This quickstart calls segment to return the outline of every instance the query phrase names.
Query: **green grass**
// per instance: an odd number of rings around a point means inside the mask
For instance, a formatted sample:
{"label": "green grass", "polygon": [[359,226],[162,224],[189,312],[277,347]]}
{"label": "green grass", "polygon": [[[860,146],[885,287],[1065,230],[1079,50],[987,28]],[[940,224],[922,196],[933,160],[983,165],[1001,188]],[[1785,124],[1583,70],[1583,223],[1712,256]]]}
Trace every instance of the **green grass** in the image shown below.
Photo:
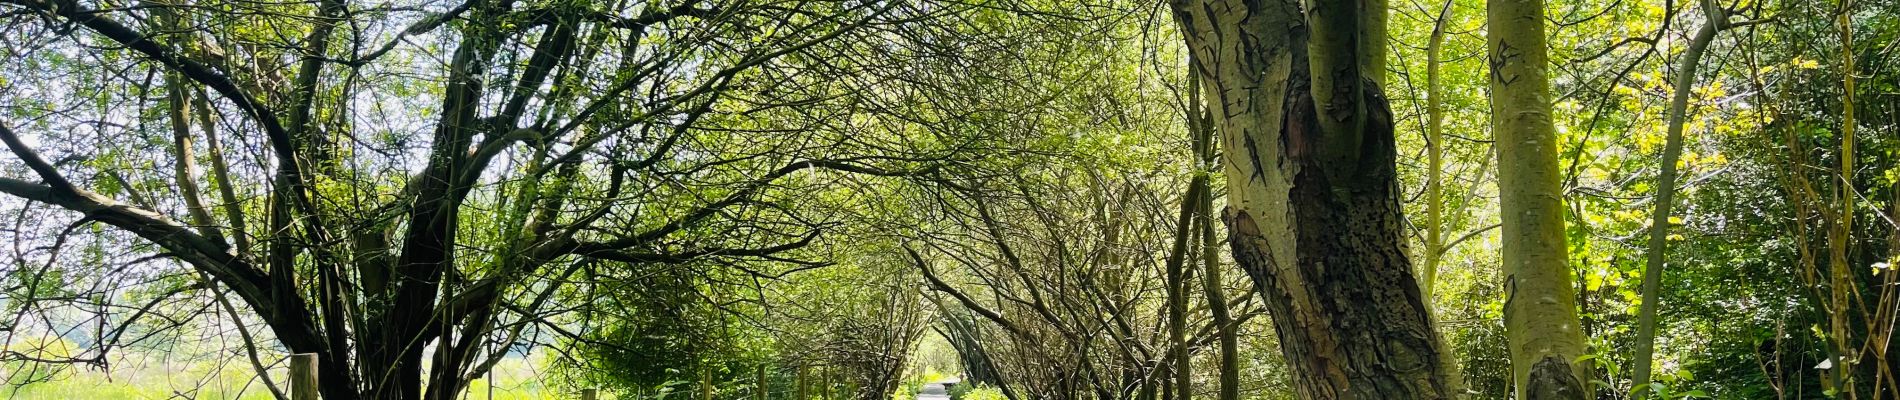
{"label": "green grass", "polygon": [[[63,368],[49,381],[24,385],[0,385],[0,399],[35,400],[106,399],[168,399],[183,398],[251,400],[273,400],[272,396],[262,383],[256,380],[251,367],[241,360],[183,362],[167,361],[160,357],[141,357],[146,359],[116,362],[109,371],[67,366]],[[494,400],[566,400],[574,397],[570,390],[546,385],[545,380],[551,378],[529,358],[507,358],[498,363],[491,375],[495,381],[491,391]],[[462,398],[474,400],[490,400],[491,388],[488,379],[477,379]],[[271,371],[275,381],[283,385],[283,370],[279,368]],[[0,376],[11,376],[10,368],[0,368]]]}

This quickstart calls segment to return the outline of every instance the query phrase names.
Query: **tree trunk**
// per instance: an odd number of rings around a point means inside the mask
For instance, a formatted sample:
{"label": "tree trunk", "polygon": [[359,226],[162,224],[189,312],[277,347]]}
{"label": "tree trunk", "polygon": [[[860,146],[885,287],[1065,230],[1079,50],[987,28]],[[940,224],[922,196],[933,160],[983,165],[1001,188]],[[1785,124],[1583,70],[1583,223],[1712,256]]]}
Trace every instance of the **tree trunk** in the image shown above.
{"label": "tree trunk", "polygon": [[1853,369],[1860,346],[1854,345],[1849,310],[1853,309],[1850,297],[1857,293],[1849,257],[1856,192],[1853,187],[1855,163],[1855,62],[1852,47],[1851,2],[1842,1],[1838,16],[1841,44],[1843,97],[1842,104],[1841,146],[1836,196],[1839,207],[1827,236],[1829,244],[1829,302],[1832,306],[1829,312],[1829,336],[1835,346],[1836,358],[1833,372],[1842,398],[1852,400],[1857,398]]}
{"label": "tree trunk", "polygon": [[1191,98],[1189,114],[1194,132],[1192,144],[1200,161],[1200,174],[1194,183],[1198,185],[1200,196],[1196,201],[1197,218],[1200,226],[1203,289],[1215,327],[1219,347],[1218,388],[1217,400],[1238,400],[1239,374],[1237,332],[1222,284],[1218,252],[1218,241],[1214,229],[1215,219],[1212,212],[1213,196],[1209,177],[1216,161],[1213,147],[1214,131],[1211,114],[1200,94],[1199,85],[1201,74],[1197,68],[1190,68],[1189,82]]}
{"label": "tree trunk", "polygon": [[[1351,4],[1320,4],[1304,19],[1295,3],[1283,1],[1250,2],[1206,0],[1172,3],[1202,81],[1225,152],[1230,205],[1226,213],[1233,256],[1259,289],[1276,328],[1297,396],[1307,399],[1437,399],[1451,396],[1441,348],[1405,251],[1394,169],[1395,152],[1390,111],[1376,80],[1382,43],[1383,11],[1359,15]],[[1309,44],[1302,26],[1315,32]]]}
{"label": "tree trunk", "polygon": [[1488,4],[1488,44],[1491,66],[1492,109],[1498,158],[1506,300],[1504,311],[1506,333],[1512,355],[1513,377],[1519,400],[1580,399],[1592,397],[1586,390],[1587,368],[1572,363],[1586,352],[1565,241],[1561,187],[1549,92],[1547,47],[1544,26],[1544,2],[1540,0],[1490,0]]}
{"label": "tree trunk", "polygon": [[1647,398],[1654,355],[1654,347],[1661,280],[1665,265],[1671,212],[1676,191],[1677,169],[1676,164],[1682,152],[1684,123],[1689,97],[1694,86],[1699,60],[1718,31],[1724,18],[1718,6],[1712,0],[1703,0],[1702,5],[1708,19],[1691,40],[1690,45],[1682,57],[1667,118],[1666,142],[1660,162],[1656,197],[1650,230],[1639,313],[1635,355],[1632,373],[1632,398],[1639,400]]}
{"label": "tree trunk", "polygon": [[[1197,175],[1191,178],[1190,186],[1182,200],[1170,252],[1165,264],[1166,293],[1168,310],[1167,332],[1169,339],[1168,352],[1171,363],[1163,368],[1167,372],[1164,381],[1164,398],[1186,400],[1190,398],[1187,382],[1189,378],[1191,365],[1186,336],[1186,315],[1188,311],[1186,275],[1190,240],[1194,233],[1194,217],[1200,213],[1195,209],[1202,192],[1206,186],[1207,175]],[[1201,96],[1191,92],[1196,83],[1190,83],[1190,98],[1187,104],[1198,104]],[[1190,122],[1195,118],[1189,115]]]}
{"label": "tree trunk", "polygon": [[1442,180],[1443,170],[1443,95],[1440,64],[1444,38],[1453,3],[1447,0],[1436,21],[1428,41],[1426,66],[1427,80],[1426,84],[1428,121],[1427,132],[1427,164],[1425,196],[1426,215],[1425,230],[1425,248],[1422,252],[1424,260],[1420,282],[1422,296],[1429,307],[1433,300],[1433,292],[1444,244]]}
{"label": "tree trunk", "polygon": [[[1425,248],[1422,252],[1425,259],[1419,284],[1423,301],[1427,310],[1436,316],[1434,289],[1443,256],[1447,247],[1444,236],[1447,225],[1443,215],[1445,203],[1443,195],[1443,141],[1444,117],[1442,75],[1441,67],[1443,47],[1455,2],[1446,0],[1434,23],[1427,47],[1427,150],[1428,166],[1425,199],[1427,211]],[[1455,393],[1463,390],[1465,382],[1454,352],[1441,351],[1440,359]],[[1464,208],[1462,204],[1458,208],[1461,216]]]}
{"label": "tree trunk", "polygon": [[[1883,388],[1895,392],[1893,397],[1900,397],[1900,380],[1895,377],[1896,364],[1889,356],[1891,340],[1898,321],[1895,314],[1900,313],[1900,305],[1895,305],[1900,299],[1900,274],[1896,274],[1891,262],[1886,268],[1878,273],[1881,279],[1879,293],[1872,325],[1868,333],[1870,340],[1875,342],[1869,345],[1876,360],[1876,373],[1874,390],[1870,393],[1877,397],[1883,394]],[[1900,221],[1900,182],[1896,182],[1889,186],[1889,208],[1886,212],[1886,219],[1890,221]],[[1900,260],[1900,225],[1890,225],[1888,249],[1891,254],[1889,260]]]}

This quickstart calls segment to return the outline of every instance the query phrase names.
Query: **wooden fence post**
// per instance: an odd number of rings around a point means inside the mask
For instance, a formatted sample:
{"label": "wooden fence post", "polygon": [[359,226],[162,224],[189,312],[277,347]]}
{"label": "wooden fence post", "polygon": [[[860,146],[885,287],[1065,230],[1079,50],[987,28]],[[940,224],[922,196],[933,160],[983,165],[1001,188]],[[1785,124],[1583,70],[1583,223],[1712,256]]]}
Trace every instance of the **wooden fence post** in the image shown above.
{"label": "wooden fence post", "polygon": [[299,353],[290,356],[289,375],[291,390],[291,400],[320,400],[318,389],[318,375],[317,368],[318,358],[316,353]]}
{"label": "wooden fence post", "polygon": [[593,388],[586,388],[580,390],[580,400],[597,400],[597,389]]}

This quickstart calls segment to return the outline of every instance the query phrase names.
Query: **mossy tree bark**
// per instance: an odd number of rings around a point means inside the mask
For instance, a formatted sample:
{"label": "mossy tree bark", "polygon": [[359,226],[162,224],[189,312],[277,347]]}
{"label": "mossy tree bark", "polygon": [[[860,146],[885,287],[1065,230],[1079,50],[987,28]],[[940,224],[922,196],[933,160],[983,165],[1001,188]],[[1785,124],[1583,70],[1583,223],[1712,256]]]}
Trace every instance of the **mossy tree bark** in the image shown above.
{"label": "mossy tree bark", "polygon": [[1406,254],[1397,195],[1391,115],[1378,82],[1383,69],[1383,2],[1320,2],[1303,17],[1296,2],[1287,1],[1173,1],[1172,5],[1197,69],[1223,150],[1229,197],[1226,217],[1233,256],[1259,289],[1272,317],[1300,399],[1434,399],[1451,397],[1450,380],[1439,355],[1442,350]]}

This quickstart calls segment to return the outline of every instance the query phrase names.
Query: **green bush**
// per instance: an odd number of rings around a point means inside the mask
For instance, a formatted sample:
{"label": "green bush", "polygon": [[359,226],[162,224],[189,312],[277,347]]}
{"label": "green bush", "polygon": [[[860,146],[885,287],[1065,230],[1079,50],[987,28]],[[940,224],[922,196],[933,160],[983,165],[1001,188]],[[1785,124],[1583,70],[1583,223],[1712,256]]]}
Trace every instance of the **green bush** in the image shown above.
{"label": "green bush", "polygon": [[948,391],[950,398],[954,400],[1003,400],[1007,399],[998,389],[984,386],[959,384],[950,387]]}

